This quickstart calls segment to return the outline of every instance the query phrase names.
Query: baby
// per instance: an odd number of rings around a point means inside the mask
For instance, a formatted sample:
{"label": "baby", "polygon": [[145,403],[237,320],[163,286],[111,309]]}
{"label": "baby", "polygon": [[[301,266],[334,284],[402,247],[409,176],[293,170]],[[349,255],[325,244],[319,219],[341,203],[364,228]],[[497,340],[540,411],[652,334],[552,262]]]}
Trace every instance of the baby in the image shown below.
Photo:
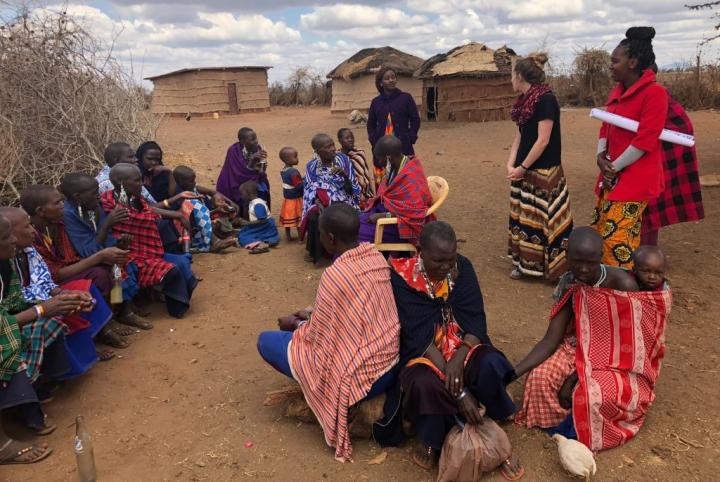
{"label": "baby", "polygon": [[296,167],[298,163],[298,154],[297,150],[291,147],[284,147],[279,153],[279,158],[283,162],[284,166],[281,171],[281,176],[283,188],[283,202],[280,214],[280,226],[285,228],[286,238],[288,241],[292,241],[291,229],[296,228],[299,238],[303,204],[303,179],[300,173]]}
{"label": "baby", "polygon": [[634,265],[633,272],[642,291],[657,291],[662,289],[666,280],[666,258],[662,250],[655,246],[644,245],[637,248],[633,254]]}

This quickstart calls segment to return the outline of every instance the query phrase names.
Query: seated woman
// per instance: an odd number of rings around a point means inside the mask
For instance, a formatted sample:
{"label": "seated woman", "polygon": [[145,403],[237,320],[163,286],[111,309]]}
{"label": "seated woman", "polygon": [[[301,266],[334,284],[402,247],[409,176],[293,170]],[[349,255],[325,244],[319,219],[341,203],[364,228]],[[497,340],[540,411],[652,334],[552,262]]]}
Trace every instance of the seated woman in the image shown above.
{"label": "seated woman", "polygon": [[238,141],[228,148],[224,163],[216,184],[217,191],[241,207],[240,213],[243,218],[247,218],[248,205],[242,199],[239,192],[239,186],[248,181],[255,181],[258,185],[259,196],[271,207],[270,185],[266,171],[267,163],[267,152],[259,142],[257,135],[252,128],[244,127],[238,130]]}
{"label": "seated woman", "polygon": [[[124,266],[127,260],[128,251],[117,246],[109,246],[89,254],[79,255],[72,244],[64,222],[65,204],[62,194],[52,187],[44,185],[31,185],[21,193],[20,201],[26,213],[30,215],[30,219],[33,229],[33,245],[48,267],[53,281],[68,289],[77,289],[70,283],[88,279],[99,292],[96,297],[109,304],[113,280],[112,265]],[[148,322],[137,316],[130,308],[130,304],[124,304],[116,318],[118,322],[142,329],[148,329]],[[116,348],[125,348],[128,342],[108,327],[101,332],[102,341]],[[97,183],[88,176],[95,189]],[[97,190],[93,196],[97,204]],[[90,216],[89,210],[84,214]]]}
{"label": "seated woman", "polygon": [[319,235],[318,219],[323,210],[332,203],[346,203],[357,209],[359,208],[360,189],[350,160],[344,153],[336,151],[335,145],[331,137],[326,134],[318,134],[313,137],[311,144],[315,154],[312,160],[308,162],[304,179],[303,210],[301,232],[306,237],[307,261],[318,263],[325,254]]}
{"label": "seated woman", "polygon": [[[105,166],[98,173],[95,178],[98,183],[99,195],[113,188],[112,184],[109,178],[110,169],[118,163],[127,163],[137,165],[137,160],[135,152],[131,146],[124,142],[115,142],[106,146],[104,153]],[[151,206],[157,205],[157,202],[144,185],[142,191],[142,195]]]}
{"label": "seated woman", "polygon": [[119,207],[125,208],[128,217],[112,226],[112,233],[116,240],[128,235],[130,238],[128,259],[138,267],[138,283],[141,288],[152,287],[164,293],[168,314],[179,319],[189,310],[192,293],[198,282],[190,268],[190,255],[176,255],[165,252],[158,228],[159,215],[151,209],[141,195],[142,176],[137,166],[126,164],[119,164],[111,169],[111,180],[115,188],[101,195],[101,206],[107,215]]}
{"label": "seated woman", "polygon": [[[543,338],[515,368],[517,377],[529,373],[525,386],[523,406],[516,416],[516,423],[529,427],[541,427],[577,439],[595,452],[624,444],[639,431],[654,397],[654,386],[664,352],[664,331],[671,303],[669,290],[639,292],[635,279],[628,271],[603,265],[603,238],[589,226],[574,229],[569,239],[568,258],[571,271],[563,277],[556,291],[557,303],[551,312],[548,330]],[[621,347],[614,356],[607,356],[610,346]]]}
{"label": "seated woman", "polygon": [[[0,289],[0,410],[18,406],[21,421],[37,435],[47,435],[57,427],[48,421],[40,406],[38,397],[32,384],[55,379],[66,373],[70,368],[64,346],[64,325],[56,316],[66,315],[87,309],[92,300],[87,293],[75,292],[61,293],[34,306],[25,301],[21,283],[14,260],[16,253],[16,240],[10,221],[0,213],[0,276],[2,281]],[[41,459],[50,454],[46,446],[29,446],[12,441],[0,429],[0,464],[15,463],[30,463]]]}
{"label": "seated woman", "polygon": [[121,336],[108,329],[108,323],[112,316],[112,312],[97,287],[88,279],[79,279],[59,286],[54,282],[47,264],[32,244],[34,231],[27,213],[20,208],[0,208],[0,212],[10,221],[16,241],[17,252],[14,261],[16,271],[19,277],[24,301],[32,306],[50,299],[55,295],[66,292],[75,292],[82,293],[83,297],[89,301],[86,312],[67,315],[60,319],[66,327],[65,336],[65,347],[71,368],[61,376],[65,379],[75,377],[87,372],[98,360],[107,361],[115,355],[112,350],[97,351],[93,339],[113,346],[126,347],[127,343]]}
{"label": "seated woman", "polygon": [[322,275],[312,313],[299,312],[294,316],[279,319],[281,331],[268,331],[260,334],[257,345],[261,357],[279,371],[299,383],[305,398],[322,426],[326,442],[335,449],[335,458],[341,461],[351,460],[352,451],[348,426],[348,411],[355,404],[385,392],[394,383],[398,353],[399,324],[389,279],[389,268],[382,255],[369,244],[358,244],[357,235],[359,222],[356,210],[345,203],[335,203],[324,210],[320,217],[320,236],[325,249],[337,259]]}
{"label": "seated woman", "polygon": [[[462,416],[470,424],[480,424],[479,403],[486,407],[486,415],[496,420],[505,420],[517,410],[506,390],[506,384],[512,379],[513,369],[503,353],[493,347],[487,333],[482,293],[472,263],[457,252],[456,234],[449,224],[435,221],[425,225],[420,238],[421,255],[391,261],[391,280],[401,326],[399,385],[389,395],[385,405],[386,418],[373,427],[374,438],[382,445],[398,445],[405,439],[401,423],[404,417],[414,424],[419,444],[412,457],[415,463],[428,470],[433,467],[456,415]],[[504,475],[512,480],[520,478],[524,471],[514,456],[500,467]]]}
{"label": "seated woman", "polygon": [[409,242],[416,245],[425,222],[435,218],[428,219],[427,212],[432,204],[432,199],[427,180],[420,161],[417,157],[404,155],[402,141],[396,137],[386,136],[378,140],[373,151],[376,158],[387,160],[389,167],[378,188],[377,195],[370,203],[365,213],[361,213],[360,242],[374,242],[376,225],[377,220],[383,217],[398,217],[398,225],[386,225],[383,232],[383,243]]}
{"label": "seated woman", "polygon": [[360,207],[364,208],[366,203],[370,200],[375,197],[375,189],[374,172],[368,165],[365,152],[355,146],[355,140],[353,131],[348,128],[340,128],[337,134],[338,141],[340,145],[340,151],[347,156],[352,162],[356,177],[361,190],[360,203]]}

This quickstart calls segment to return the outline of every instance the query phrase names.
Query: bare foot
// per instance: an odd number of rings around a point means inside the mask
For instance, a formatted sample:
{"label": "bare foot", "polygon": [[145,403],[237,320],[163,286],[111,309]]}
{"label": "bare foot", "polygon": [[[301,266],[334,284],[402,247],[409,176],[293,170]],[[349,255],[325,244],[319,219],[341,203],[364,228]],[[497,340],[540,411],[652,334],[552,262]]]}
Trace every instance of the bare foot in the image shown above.
{"label": "bare foot", "polygon": [[518,457],[514,453],[500,465],[500,471],[503,476],[506,480],[513,481],[518,480],[523,477],[525,473],[525,469],[521,464]]}

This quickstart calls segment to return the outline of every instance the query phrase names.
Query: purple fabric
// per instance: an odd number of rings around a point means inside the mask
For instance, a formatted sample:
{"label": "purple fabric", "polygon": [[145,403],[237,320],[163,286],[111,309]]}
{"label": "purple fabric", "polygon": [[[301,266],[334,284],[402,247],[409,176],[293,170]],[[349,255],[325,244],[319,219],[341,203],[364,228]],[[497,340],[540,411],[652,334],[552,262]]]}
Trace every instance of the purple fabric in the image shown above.
{"label": "purple fabric", "polygon": [[[378,140],[385,135],[386,122],[388,113],[390,113],[393,121],[394,129],[394,135],[403,141],[403,155],[415,155],[413,146],[417,140],[420,123],[420,119],[416,103],[410,94],[397,89],[388,95],[383,93],[373,99],[370,106],[367,125],[367,130],[370,143],[373,147]],[[384,164],[380,165],[374,160],[375,167],[384,167]]]}
{"label": "purple fabric", "polygon": [[[359,242],[365,242],[374,243],[376,224],[370,222],[369,219],[372,214],[387,212],[387,209],[381,203],[377,203],[371,210],[360,213],[360,228],[358,238]],[[407,241],[400,238],[397,225],[385,225],[383,232],[382,243],[402,243]]]}
{"label": "purple fabric", "polygon": [[259,184],[265,184],[269,193],[269,183],[267,174],[253,170],[248,167],[248,161],[243,155],[243,146],[239,141],[229,147],[224,164],[216,184],[216,190],[232,200],[239,205],[243,204],[239,191],[239,186],[249,180],[255,181]]}

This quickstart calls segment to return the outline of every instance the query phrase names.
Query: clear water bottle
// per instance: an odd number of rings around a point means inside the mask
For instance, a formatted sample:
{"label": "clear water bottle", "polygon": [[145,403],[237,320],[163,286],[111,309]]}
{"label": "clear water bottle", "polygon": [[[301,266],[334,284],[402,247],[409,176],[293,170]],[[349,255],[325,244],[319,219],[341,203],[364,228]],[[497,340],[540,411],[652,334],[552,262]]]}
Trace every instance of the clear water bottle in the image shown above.
{"label": "clear water bottle", "polygon": [[74,442],[74,451],[76,455],[76,459],[78,472],[78,480],[81,482],[96,482],[97,478],[91,437],[84,420],[84,417],[78,416],[76,419],[76,434]]}

